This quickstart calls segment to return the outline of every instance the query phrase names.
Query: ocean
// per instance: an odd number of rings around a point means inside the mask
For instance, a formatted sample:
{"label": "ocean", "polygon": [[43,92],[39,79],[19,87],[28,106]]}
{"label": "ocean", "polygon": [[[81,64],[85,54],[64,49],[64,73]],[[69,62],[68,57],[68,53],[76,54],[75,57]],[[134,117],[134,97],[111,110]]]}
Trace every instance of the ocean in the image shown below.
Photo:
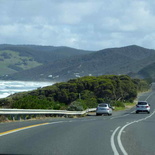
{"label": "ocean", "polygon": [[15,93],[28,91],[36,89],[42,87],[47,86],[55,84],[51,82],[40,82],[24,81],[4,81],[0,80],[0,98],[4,98],[10,95]]}

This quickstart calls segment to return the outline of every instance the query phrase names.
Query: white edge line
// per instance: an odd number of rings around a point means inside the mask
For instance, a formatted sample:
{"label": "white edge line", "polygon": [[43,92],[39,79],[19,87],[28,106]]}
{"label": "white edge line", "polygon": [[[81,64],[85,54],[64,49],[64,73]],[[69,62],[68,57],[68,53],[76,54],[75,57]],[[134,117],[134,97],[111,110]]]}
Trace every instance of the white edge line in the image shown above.
{"label": "white edge line", "polygon": [[[122,143],[121,140],[121,135],[124,129],[128,126],[132,124],[140,122],[149,118],[153,116],[155,112],[154,110],[152,113],[152,114],[144,118],[134,121],[123,126],[120,130],[117,137],[118,144],[123,154],[124,155],[128,155],[128,154],[124,148]],[[146,99],[145,101],[147,101],[153,93],[153,91]]]}
{"label": "white edge line", "polygon": [[115,119],[128,116],[130,114],[125,114],[125,115],[113,117],[109,119]]}
{"label": "white edge line", "polygon": [[140,122],[145,120],[153,116],[155,112],[155,110],[152,114],[142,119],[137,120],[127,124],[122,127],[119,132],[117,138],[118,144],[123,154],[124,155],[128,155],[128,154],[124,148],[122,143],[121,140],[121,135],[124,129],[128,126],[132,124]]}
{"label": "white edge line", "polygon": [[120,126],[116,128],[113,133],[111,137],[111,146],[114,153],[114,155],[119,155],[119,154],[116,148],[114,141],[114,137],[117,131],[120,127]]}
{"label": "white edge line", "polygon": [[151,95],[155,92],[153,92],[144,100],[146,101],[151,97],[149,96],[153,96]]}
{"label": "white edge line", "polygon": [[124,129],[128,126],[132,124],[140,122],[145,120],[151,117],[155,112],[155,110],[152,114],[142,119],[137,120],[129,123],[123,126],[120,130],[117,137],[118,144],[123,154],[124,155],[128,155],[128,154],[124,148],[122,143],[121,140],[121,135]]}
{"label": "white edge line", "polygon": [[120,148],[123,153],[123,155],[128,155],[122,144],[121,139],[121,135],[123,130],[129,125],[133,123],[132,121],[131,123],[127,124],[121,128],[121,129],[118,134],[117,138],[118,144]]}

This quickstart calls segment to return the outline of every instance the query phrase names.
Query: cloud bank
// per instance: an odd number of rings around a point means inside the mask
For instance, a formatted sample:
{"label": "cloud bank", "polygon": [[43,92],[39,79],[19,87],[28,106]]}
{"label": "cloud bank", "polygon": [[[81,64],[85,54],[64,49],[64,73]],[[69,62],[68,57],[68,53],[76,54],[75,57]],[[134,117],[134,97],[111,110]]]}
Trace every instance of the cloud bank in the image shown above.
{"label": "cloud bank", "polygon": [[117,47],[130,45],[134,44],[142,46],[147,48],[151,48],[155,49],[155,26],[155,11],[153,6],[155,6],[155,2],[151,0],[94,0],[43,0],[0,0],[0,44],[6,43],[9,44],[34,44],[41,45],[62,46],[66,46],[88,50],[98,50],[111,47]]}

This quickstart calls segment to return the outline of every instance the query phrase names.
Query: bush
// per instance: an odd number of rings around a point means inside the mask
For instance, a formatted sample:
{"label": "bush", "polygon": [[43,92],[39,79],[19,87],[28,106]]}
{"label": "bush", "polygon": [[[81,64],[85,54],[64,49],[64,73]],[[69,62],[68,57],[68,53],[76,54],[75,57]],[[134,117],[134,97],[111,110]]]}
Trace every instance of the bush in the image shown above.
{"label": "bush", "polygon": [[0,122],[4,122],[8,120],[6,116],[2,115],[0,115]]}
{"label": "bush", "polygon": [[71,103],[67,109],[67,110],[72,111],[83,111],[84,109],[81,102],[77,101],[75,101]]}
{"label": "bush", "polygon": [[123,102],[119,101],[116,101],[111,104],[112,106],[121,107],[125,107],[125,104]]}
{"label": "bush", "polygon": [[75,79],[65,82],[57,83],[51,86],[49,86],[32,91],[22,93],[18,93],[10,96],[8,100],[0,100],[0,106],[4,105],[8,105],[13,108],[17,108],[46,109],[64,109],[68,107],[69,110],[82,110],[88,108],[93,108],[97,106],[97,103],[109,103],[114,105],[112,106],[124,107],[124,104],[121,102],[133,102],[137,95],[137,92],[146,90],[150,87],[146,81],[138,79],[132,79],[126,75],[115,76],[117,75],[104,75],[102,76],[94,77],[92,76]]}

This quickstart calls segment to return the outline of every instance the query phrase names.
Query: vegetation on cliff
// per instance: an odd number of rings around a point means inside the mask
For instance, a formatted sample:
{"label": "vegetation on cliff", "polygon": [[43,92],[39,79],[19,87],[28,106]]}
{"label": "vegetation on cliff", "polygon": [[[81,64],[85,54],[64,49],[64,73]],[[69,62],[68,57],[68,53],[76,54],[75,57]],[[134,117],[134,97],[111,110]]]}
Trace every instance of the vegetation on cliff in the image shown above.
{"label": "vegetation on cliff", "polygon": [[67,82],[56,83],[56,84],[35,90],[27,92],[14,94],[4,99],[0,99],[0,104],[4,104],[12,108],[33,109],[58,109],[79,110],[83,110],[87,108],[92,108],[96,107],[98,103],[104,102],[108,102],[115,106],[119,106],[124,105],[121,103],[129,102],[133,102],[136,97],[138,92],[145,91],[149,89],[149,83],[146,81],[138,79],[133,79],[126,75],[118,75],[120,76],[112,75],[104,75],[96,77],[92,76],[88,76],[76,79],[72,79]]}

